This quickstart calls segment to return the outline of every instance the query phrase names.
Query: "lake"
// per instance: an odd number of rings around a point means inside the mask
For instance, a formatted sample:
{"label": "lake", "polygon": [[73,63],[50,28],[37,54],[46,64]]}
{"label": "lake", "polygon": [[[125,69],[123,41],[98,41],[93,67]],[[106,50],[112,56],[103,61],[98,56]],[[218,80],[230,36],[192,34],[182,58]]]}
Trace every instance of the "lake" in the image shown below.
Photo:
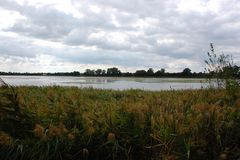
{"label": "lake", "polygon": [[60,86],[67,86],[86,87],[90,87],[102,89],[112,89],[116,90],[135,89],[139,89],[157,91],[161,90],[180,89],[198,89],[207,87],[208,85],[204,79],[182,78],[135,78],[129,77],[131,78],[125,77],[79,77],[57,76],[0,76],[5,82],[11,85],[16,86],[24,86],[22,85],[31,86],[51,86],[55,85]]}

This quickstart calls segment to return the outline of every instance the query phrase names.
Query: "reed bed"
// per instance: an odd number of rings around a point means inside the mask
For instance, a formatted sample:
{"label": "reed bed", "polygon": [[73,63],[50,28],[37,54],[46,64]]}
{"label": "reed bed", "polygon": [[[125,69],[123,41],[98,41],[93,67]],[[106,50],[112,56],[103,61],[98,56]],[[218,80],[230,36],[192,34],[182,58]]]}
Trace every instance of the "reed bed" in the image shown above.
{"label": "reed bed", "polygon": [[211,89],[191,90],[177,90],[153,92],[140,90],[128,90],[124,91],[106,90],[102,90],[90,88],[81,89],[73,87],[27,87],[24,86],[20,87],[0,87],[0,159],[19,160],[24,159],[53,160],[57,159],[64,160],[95,159],[113,159],[117,160],[124,159],[132,160],[145,159],[179,160],[186,159],[235,159],[240,158],[240,91],[236,91],[233,98],[226,90]]}

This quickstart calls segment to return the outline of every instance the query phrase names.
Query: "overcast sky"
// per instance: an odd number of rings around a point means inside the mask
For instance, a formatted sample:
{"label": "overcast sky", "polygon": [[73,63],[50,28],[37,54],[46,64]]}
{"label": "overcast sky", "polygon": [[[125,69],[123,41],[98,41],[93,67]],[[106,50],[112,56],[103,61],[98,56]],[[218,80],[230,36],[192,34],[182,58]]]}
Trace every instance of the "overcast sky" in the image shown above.
{"label": "overcast sky", "polygon": [[51,72],[72,71],[76,70],[82,72],[88,68],[93,69],[102,68],[104,69],[115,66],[121,69],[123,72],[128,71],[132,72],[138,69],[143,69],[154,68],[155,71],[161,68],[165,68],[167,72],[180,72],[187,67],[196,72],[203,71],[205,66],[204,61],[207,57],[207,53],[209,50],[209,43],[213,42],[217,53],[223,53],[232,55],[236,64],[240,64],[240,0],[131,0],[127,1],[115,0],[0,0],[0,71],[33,72]]}

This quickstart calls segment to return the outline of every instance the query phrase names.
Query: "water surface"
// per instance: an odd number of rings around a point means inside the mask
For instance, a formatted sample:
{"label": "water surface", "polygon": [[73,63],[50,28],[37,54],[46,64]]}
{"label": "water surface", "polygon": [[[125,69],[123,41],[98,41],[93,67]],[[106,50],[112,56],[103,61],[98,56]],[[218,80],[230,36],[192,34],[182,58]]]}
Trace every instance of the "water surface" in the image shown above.
{"label": "water surface", "polygon": [[90,87],[102,89],[112,89],[116,90],[135,89],[139,89],[156,91],[160,90],[179,89],[195,89],[206,88],[207,84],[204,79],[182,78],[142,78],[110,77],[78,77],[58,76],[0,76],[5,82],[11,85],[16,86],[51,86],[55,85],[60,86],[67,86],[86,87]]}

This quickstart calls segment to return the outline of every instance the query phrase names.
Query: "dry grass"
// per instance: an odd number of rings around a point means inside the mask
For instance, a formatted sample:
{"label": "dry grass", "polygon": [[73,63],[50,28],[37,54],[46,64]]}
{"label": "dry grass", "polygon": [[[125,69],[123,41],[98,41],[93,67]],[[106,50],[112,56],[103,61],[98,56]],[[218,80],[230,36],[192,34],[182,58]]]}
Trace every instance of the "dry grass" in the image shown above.
{"label": "dry grass", "polygon": [[235,94],[238,98],[233,100],[227,94],[225,90],[215,90],[211,89],[201,90],[173,91],[167,91],[153,92],[138,90],[133,90],[121,91],[71,88],[57,87],[17,87],[12,89],[6,88],[1,88],[0,106],[0,128],[1,132],[0,141],[0,159],[7,159],[102,159],[218,159],[224,157],[227,159],[237,159],[240,155],[240,104],[240,95],[238,90]]}

